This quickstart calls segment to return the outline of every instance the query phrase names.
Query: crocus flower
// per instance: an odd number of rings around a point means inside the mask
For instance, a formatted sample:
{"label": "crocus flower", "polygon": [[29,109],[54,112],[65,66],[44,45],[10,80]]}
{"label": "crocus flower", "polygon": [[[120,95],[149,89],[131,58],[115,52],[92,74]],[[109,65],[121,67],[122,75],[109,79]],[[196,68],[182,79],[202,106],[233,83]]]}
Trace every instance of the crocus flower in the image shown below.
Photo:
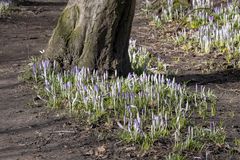
{"label": "crocus flower", "polygon": [[50,93],[51,92],[50,89],[50,84],[48,80],[46,78],[45,81],[45,87],[46,91]]}
{"label": "crocus flower", "polygon": [[66,89],[71,89],[72,85],[72,84],[69,80],[66,85]]}
{"label": "crocus flower", "polygon": [[128,132],[130,132],[131,134],[132,130],[132,120],[130,119],[128,123],[128,130],[127,128]]}
{"label": "crocus flower", "polygon": [[42,63],[43,70],[45,79],[47,78],[47,71],[49,64],[49,60],[43,60]]}
{"label": "crocus flower", "polygon": [[46,71],[48,67],[50,62],[49,60],[43,60],[42,63],[43,68],[44,68]]}
{"label": "crocus flower", "polygon": [[96,85],[94,85],[94,89],[97,94],[99,91],[99,87]]}
{"label": "crocus flower", "polygon": [[214,17],[213,16],[209,16],[209,22],[212,23],[213,23]]}
{"label": "crocus flower", "polygon": [[135,131],[137,132],[137,133],[141,131],[140,124],[137,119],[134,119],[134,126],[133,126]]}

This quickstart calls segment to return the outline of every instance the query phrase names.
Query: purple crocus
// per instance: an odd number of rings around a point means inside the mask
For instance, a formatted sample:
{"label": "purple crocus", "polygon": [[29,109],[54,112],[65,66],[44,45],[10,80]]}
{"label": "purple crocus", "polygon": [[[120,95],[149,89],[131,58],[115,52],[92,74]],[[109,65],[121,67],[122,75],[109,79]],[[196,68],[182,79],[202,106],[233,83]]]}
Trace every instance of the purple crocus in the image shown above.
{"label": "purple crocus", "polygon": [[94,89],[97,94],[99,91],[99,87],[96,85],[94,85]]}
{"label": "purple crocus", "polygon": [[128,124],[128,132],[130,132],[131,134],[132,130],[132,121],[130,120]]}
{"label": "purple crocus", "polygon": [[133,124],[134,129],[136,132],[140,132],[141,131],[140,124],[137,119],[134,119],[134,126]]}
{"label": "purple crocus", "polygon": [[87,92],[87,88],[84,84],[83,88],[85,92]]}
{"label": "purple crocus", "polygon": [[69,80],[66,84],[66,89],[71,89],[72,85],[72,84]]}
{"label": "purple crocus", "polygon": [[45,80],[45,88],[50,94],[50,84],[48,80]]}
{"label": "purple crocus", "polygon": [[43,70],[45,79],[47,78],[47,71],[49,64],[49,60],[43,60],[42,63]]}
{"label": "purple crocus", "polygon": [[209,21],[212,25],[214,18],[213,16],[209,16]]}
{"label": "purple crocus", "polygon": [[76,67],[73,67],[71,71],[73,75],[77,75],[79,73],[79,69],[78,66],[74,66]]}
{"label": "purple crocus", "polygon": [[124,99],[125,98],[127,101],[129,98],[129,93],[122,93]]}
{"label": "purple crocus", "polygon": [[43,68],[46,70],[49,66],[50,61],[48,60],[43,60],[42,63]]}

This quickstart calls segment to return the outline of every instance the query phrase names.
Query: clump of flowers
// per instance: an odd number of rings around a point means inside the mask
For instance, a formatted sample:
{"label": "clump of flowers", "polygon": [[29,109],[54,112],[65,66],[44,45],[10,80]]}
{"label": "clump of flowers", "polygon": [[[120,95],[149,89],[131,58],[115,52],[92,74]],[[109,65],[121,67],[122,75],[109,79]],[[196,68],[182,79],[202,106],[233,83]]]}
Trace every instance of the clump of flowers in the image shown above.
{"label": "clump of flowers", "polygon": [[8,10],[10,6],[11,1],[9,0],[2,0],[4,1],[0,1],[0,17],[5,14]]}
{"label": "clump of flowers", "polygon": [[218,3],[213,0],[195,0],[191,1],[191,4],[185,4],[181,1],[167,0],[162,1],[162,7],[160,15],[152,15],[155,26],[159,28],[165,23],[175,21],[179,22],[180,28],[182,27],[183,29],[175,34],[174,39],[177,45],[181,45],[185,51],[193,50],[197,53],[207,54],[211,53],[224,55],[226,62],[231,65],[235,67],[240,67],[240,45],[239,41],[240,33],[239,21],[240,21],[239,5],[239,1],[228,1],[225,5],[221,4],[216,5],[214,4]]}
{"label": "clump of flowers", "polygon": [[134,73],[136,73],[138,75],[142,74],[143,72],[148,73],[166,73],[167,70],[166,65],[160,57],[159,57],[155,59],[147,49],[143,47],[138,47],[136,43],[136,40],[132,39],[130,39],[129,43],[129,47],[128,51],[131,64],[134,71]]}
{"label": "clump of flowers", "polygon": [[225,56],[225,60],[230,64],[234,65],[235,67],[239,67],[239,52],[240,47],[239,43],[240,31],[239,23],[240,19],[239,8],[239,1],[228,2],[226,6],[220,5],[214,8],[213,1],[209,0],[192,0],[192,5],[194,12],[186,16],[186,26],[191,34],[184,34],[188,36],[183,36],[179,31],[175,39],[176,43],[185,45],[186,42],[191,43],[192,47],[199,52],[207,54],[210,53],[222,54]]}
{"label": "clump of flowers", "polygon": [[117,77],[117,71],[111,79],[108,72],[100,73],[96,70],[91,71],[91,69],[75,67],[70,70],[62,72],[55,72],[58,67],[57,61],[51,62],[48,60],[43,60],[32,65],[33,77],[38,86],[39,96],[47,102],[49,106],[57,108],[66,108],[72,114],[79,114],[85,117],[89,123],[96,123],[101,119],[108,123],[116,123],[121,130],[121,137],[128,142],[134,142],[140,144],[144,149],[148,149],[161,137],[175,138],[176,144],[182,140],[181,131],[189,125],[189,121],[193,122],[192,115],[194,114],[203,119],[210,116],[215,116],[210,110],[215,110],[215,99],[210,91],[206,92],[204,87],[196,87],[196,92],[189,92],[186,87],[176,83],[174,79],[167,79],[164,75],[156,74],[148,74],[144,73],[139,75],[133,73],[129,74],[127,78]]}
{"label": "clump of flowers", "polygon": [[150,56],[151,56],[149,52],[148,52],[146,48],[141,47],[137,47],[136,44],[136,40],[130,39],[129,44],[129,48],[128,50],[130,61],[132,65],[132,67],[135,72],[135,73],[140,74],[149,70],[150,66],[149,66],[151,58]]}

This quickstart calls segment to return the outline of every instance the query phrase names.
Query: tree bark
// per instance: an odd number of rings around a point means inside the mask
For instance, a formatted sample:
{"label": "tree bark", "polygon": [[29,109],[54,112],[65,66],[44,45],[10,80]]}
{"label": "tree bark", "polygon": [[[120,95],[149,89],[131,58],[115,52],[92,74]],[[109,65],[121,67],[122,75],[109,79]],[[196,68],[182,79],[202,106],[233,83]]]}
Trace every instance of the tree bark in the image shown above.
{"label": "tree bark", "polygon": [[44,56],[51,60],[55,60],[65,69],[76,65],[82,67],[87,67],[91,69],[97,69],[101,72],[107,70],[111,72],[117,70],[119,74],[124,76],[131,72],[131,65],[129,60],[128,51],[129,38],[130,36],[132,22],[134,14],[136,0],[69,0],[68,4],[60,16],[59,20],[50,40]]}

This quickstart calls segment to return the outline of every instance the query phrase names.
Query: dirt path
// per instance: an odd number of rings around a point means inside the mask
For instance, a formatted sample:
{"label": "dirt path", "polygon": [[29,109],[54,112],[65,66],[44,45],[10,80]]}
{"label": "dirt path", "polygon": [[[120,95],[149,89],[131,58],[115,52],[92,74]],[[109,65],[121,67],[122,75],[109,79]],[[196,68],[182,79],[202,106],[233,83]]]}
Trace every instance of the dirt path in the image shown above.
{"label": "dirt path", "polygon": [[8,18],[0,19],[0,103],[0,160],[10,160],[21,159],[25,160],[30,159],[67,159],[70,151],[68,148],[68,142],[69,138],[65,138],[65,135],[71,135],[75,133],[72,127],[68,128],[71,124],[68,119],[54,112],[49,111],[48,109],[29,105],[34,97],[34,93],[24,84],[18,80],[19,73],[21,72],[21,68],[25,65],[27,61],[31,56],[39,54],[39,52],[46,44],[52,31],[53,27],[64,4],[33,4],[33,3],[28,6],[22,6],[20,12]]}
{"label": "dirt path", "polygon": [[[76,123],[70,118],[61,113],[51,110],[40,105],[32,105],[35,94],[24,83],[18,80],[18,76],[29,58],[34,55],[39,55],[39,50],[43,49],[47,43],[60,12],[65,5],[61,0],[55,3],[30,3],[26,6],[21,6],[21,11],[7,18],[0,19],[0,160],[16,160],[49,159],[68,160],[89,159],[137,159],[137,153],[131,152],[135,149],[132,146],[122,147],[121,143],[110,137],[111,133],[92,129],[82,127],[80,123]],[[240,75],[239,71],[227,71],[218,74],[200,75],[192,74],[183,75],[178,77],[179,80],[192,80],[192,84],[200,83],[212,89],[218,97],[219,114],[218,118],[223,120],[226,128],[228,137],[227,141],[233,141],[234,138],[240,138],[240,110],[239,106],[240,98],[240,86],[239,79]],[[151,33],[146,26],[147,22],[139,15],[135,18],[133,30],[133,36],[146,46],[150,48],[154,45],[155,54],[161,54],[162,57],[167,59],[171,56],[169,47],[161,45],[156,39],[149,39],[149,44],[145,40],[146,38],[140,33]],[[156,160],[163,158],[157,156],[157,152],[147,154],[144,159],[151,159],[155,156]],[[219,159],[229,159],[228,155],[219,153]],[[186,59],[183,63],[176,66],[184,66],[187,61]]]}
{"label": "dirt path", "polygon": [[18,77],[31,56],[40,55],[39,51],[45,47],[49,39],[61,11],[65,6],[64,0],[51,0],[55,3],[47,3],[40,1],[42,3],[28,3],[19,7],[20,11],[15,13],[9,17],[0,19],[0,108],[0,160],[35,160],[55,159],[59,160],[100,159],[125,159],[133,156],[130,154],[121,154],[123,149],[117,147],[119,143],[112,139],[111,132],[107,131],[105,132],[98,129],[91,128],[91,130],[82,126],[80,122],[68,117],[59,111],[54,111],[41,105],[33,104],[35,95],[33,91],[28,86],[18,79]]}

